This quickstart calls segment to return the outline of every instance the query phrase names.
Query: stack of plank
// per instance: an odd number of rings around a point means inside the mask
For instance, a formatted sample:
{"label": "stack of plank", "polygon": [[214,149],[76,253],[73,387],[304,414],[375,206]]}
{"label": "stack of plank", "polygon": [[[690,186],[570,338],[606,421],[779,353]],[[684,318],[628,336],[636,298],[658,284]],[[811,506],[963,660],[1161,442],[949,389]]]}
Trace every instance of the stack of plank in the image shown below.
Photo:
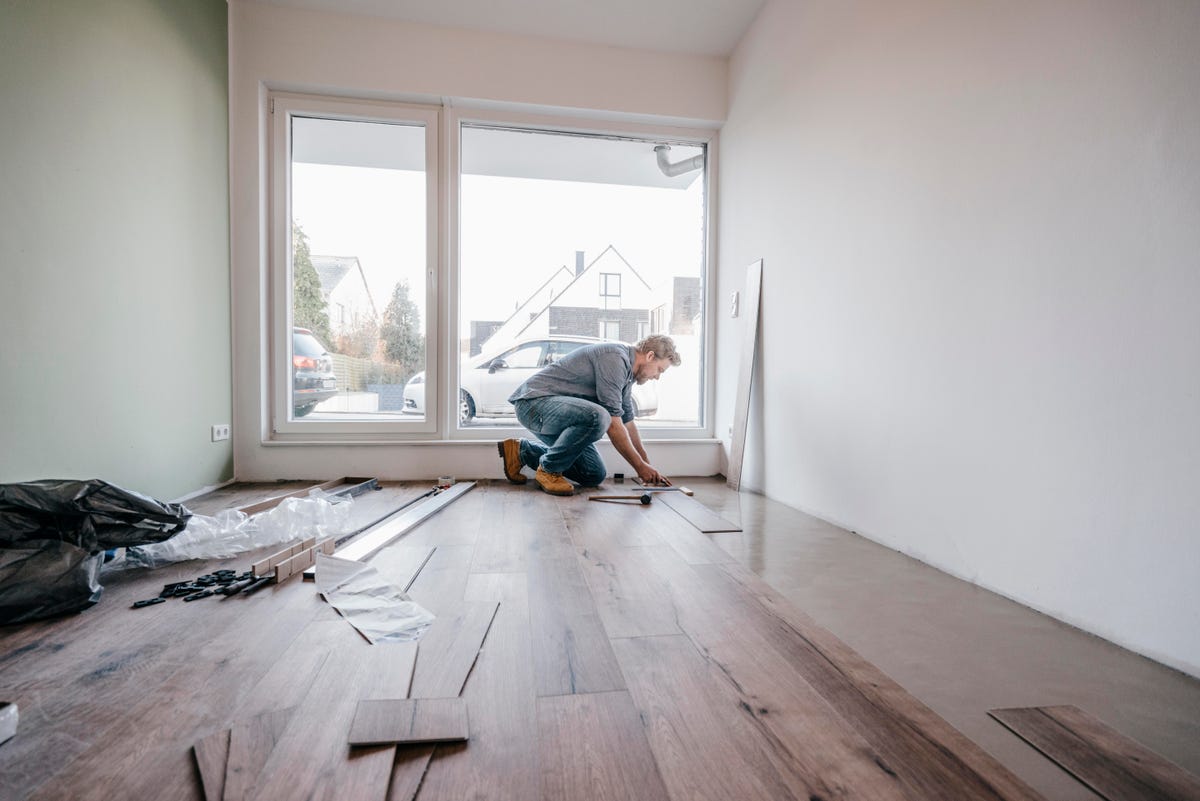
{"label": "stack of plank", "polygon": [[[460,694],[500,604],[464,603],[440,615],[418,643],[365,644],[342,620],[311,621],[293,646],[297,659],[284,658],[267,674],[241,720],[198,741],[193,750],[207,801],[253,799],[329,798],[374,798],[401,801],[413,798],[434,752],[434,743],[468,739],[467,710]],[[414,554],[418,570],[430,556]]]}

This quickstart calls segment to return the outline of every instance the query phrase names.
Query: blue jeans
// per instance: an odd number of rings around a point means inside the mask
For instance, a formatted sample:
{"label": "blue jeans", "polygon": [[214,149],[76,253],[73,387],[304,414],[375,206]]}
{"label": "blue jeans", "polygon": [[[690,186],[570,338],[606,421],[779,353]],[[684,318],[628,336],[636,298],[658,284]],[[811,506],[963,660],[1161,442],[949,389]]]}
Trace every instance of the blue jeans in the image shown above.
{"label": "blue jeans", "polygon": [[606,467],[594,443],[603,437],[610,425],[611,417],[608,411],[594,402],[567,396],[550,396],[519,400],[514,404],[518,421],[545,444],[525,439],[520,439],[520,457],[524,465],[536,470],[539,466],[546,472],[563,474],[566,478],[583,486],[598,486],[607,475]]}

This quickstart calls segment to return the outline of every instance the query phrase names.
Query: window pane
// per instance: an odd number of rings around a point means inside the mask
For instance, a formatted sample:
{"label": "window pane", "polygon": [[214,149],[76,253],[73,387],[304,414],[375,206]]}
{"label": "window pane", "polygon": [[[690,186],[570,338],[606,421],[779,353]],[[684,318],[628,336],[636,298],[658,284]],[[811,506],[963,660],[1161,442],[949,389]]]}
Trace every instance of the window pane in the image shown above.
{"label": "window pane", "polygon": [[424,419],[426,221],[425,132],[422,126],[293,116],[291,166],[292,243],[291,306],[293,316],[291,418],[309,421]]}
{"label": "window pane", "polygon": [[460,251],[460,423],[466,426],[517,425],[507,397],[531,372],[510,366],[493,368],[492,359],[519,344],[548,339],[547,361],[567,351],[559,348],[606,340],[634,343],[649,333],[665,333],[673,337],[684,363],[633,391],[641,425],[698,426],[702,419],[703,288],[705,235],[703,145],[673,145],[667,153],[671,165],[694,159],[694,169],[669,177],[659,166],[655,142],[465,125],[461,132]]}

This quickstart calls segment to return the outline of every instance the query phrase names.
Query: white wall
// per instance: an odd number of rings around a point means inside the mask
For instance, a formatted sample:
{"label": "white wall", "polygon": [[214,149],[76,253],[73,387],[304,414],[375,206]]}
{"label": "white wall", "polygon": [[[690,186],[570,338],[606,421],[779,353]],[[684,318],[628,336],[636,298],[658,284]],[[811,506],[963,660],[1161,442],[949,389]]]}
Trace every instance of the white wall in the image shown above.
{"label": "white wall", "polygon": [[[720,282],[722,305],[753,259],[765,258],[762,367],[744,479],[752,487],[1175,667],[1200,676],[1200,90],[1200,5],[1192,0],[1016,2],[770,1],[731,59],[729,117],[722,136]],[[719,373],[729,375],[740,354],[740,321],[723,320],[718,345]],[[731,382],[721,382],[717,431],[724,433],[733,411]]]}
{"label": "white wall", "polygon": [[[727,61],[718,58],[655,53],[405,23],[391,20],[290,9],[235,1],[231,2],[231,94],[234,309],[235,471],[239,479],[312,478],[346,475],[374,475],[384,478],[426,478],[449,474],[461,477],[500,476],[494,442],[420,445],[265,445],[267,411],[265,354],[269,321],[266,314],[267,205],[266,90],[274,88],[344,96],[439,102],[444,98],[489,106],[504,105],[526,109],[577,109],[590,116],[714,127],[725,116]],[[657,447],[650,454],[663,472],[690,475],[718,470],[720,450],[710,442]],[[610,468],[623,463],[608,449]]]}

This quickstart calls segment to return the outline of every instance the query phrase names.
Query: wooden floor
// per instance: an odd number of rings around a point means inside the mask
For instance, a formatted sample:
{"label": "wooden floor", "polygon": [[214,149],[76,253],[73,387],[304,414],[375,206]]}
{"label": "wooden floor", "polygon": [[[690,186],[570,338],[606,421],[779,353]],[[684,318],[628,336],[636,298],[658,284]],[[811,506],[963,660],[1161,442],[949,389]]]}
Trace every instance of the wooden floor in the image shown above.
{"label": "wooden floor", "polygon": [[[470,741],[351,755],[345,740],[359,698],[406,697],[385,656],[388,645],[371,646],[318,597],[312,584],[295,581],[246,597],[167,603],[132,611],[131,602],[156,595],[162,585],[228,566],[244,570],[253,556],[107,576],[102,603],[80,615],[0,632],[0,699],[19,702],[22,722],[17,737],[0,747],[0,798],[203,799],[192,748],[197,742],[288,708],[290,720],[248,798],[589,799],[1023,799],[1039,797],[995,760],[788,602],[669,507],[588,503],[585,496],[555,499],[531,488],[484,482],[376,557],[371,564],[400,584],[417,556],[436,549],[411,586],[412,597],[440,617],[417,655],[413,697],[445,696],[446,676],[437,660],[455,648],[434,646],[435,631],[488,618],[483,646],[466,679],[449,682],[467,702]],[[356,515],[367,521],[426,487],[396,484],[356,500]],[[246,502],[245,496],[226,492],[188,505],[207,513]]]}

